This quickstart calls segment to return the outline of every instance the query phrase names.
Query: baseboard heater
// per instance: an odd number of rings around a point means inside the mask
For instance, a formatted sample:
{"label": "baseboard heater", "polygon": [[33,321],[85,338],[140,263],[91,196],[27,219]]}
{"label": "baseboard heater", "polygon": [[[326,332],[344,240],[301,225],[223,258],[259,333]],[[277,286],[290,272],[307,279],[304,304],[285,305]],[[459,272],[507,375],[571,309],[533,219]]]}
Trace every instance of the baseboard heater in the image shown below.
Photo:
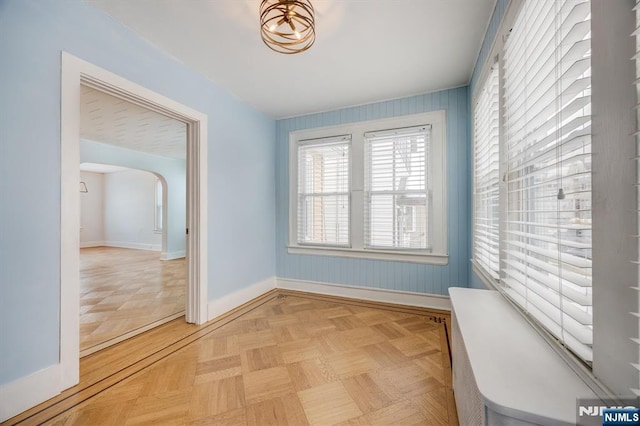
{"label": "baseboard heater", "polygon": [[449,288],[452,307],[452,344],[453,386],[460,425],[575,425],[577,420],[576,399],[581,398],[596,398],[595,394],[571,369],[566,363],[506,300],[497,291],[460,288]]}

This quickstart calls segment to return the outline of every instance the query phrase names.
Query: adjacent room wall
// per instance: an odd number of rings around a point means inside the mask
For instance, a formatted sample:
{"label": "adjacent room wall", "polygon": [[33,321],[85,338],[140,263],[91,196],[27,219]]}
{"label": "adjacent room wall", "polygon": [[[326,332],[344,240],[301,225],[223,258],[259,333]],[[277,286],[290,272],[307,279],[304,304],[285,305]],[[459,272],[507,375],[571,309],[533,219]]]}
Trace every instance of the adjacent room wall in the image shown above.
{"label": "adjacent room wall", "polygon": [[155,197],[155,186],[156,178],[152,173],[136,170],[108,173],[104,174],[104,235],[105,245],[129,248],[153,250],[161,251],[162,243],[162,234],[154,231]]}
{"label": "adjacent room wall", "polygon": [[[395,290],[446,295],[448,287],[468,285],[469,229],[470,154],[468,96],[467,86],[423,95],[276,121],[276,171],[276,202],[277,231],[276,235],[277,275],[283,278]],[[289,132],[299,130],[427,112],[446,109],[447,119],[446,133],[447,141],[447,229],[449,264],[445,266],[309,255],[292,255],[287,252],[289,221],[289,199],[288,160]]]}
{"label": "adjacent room wall", "polygon": [[81,182],[85,182],[88,192],[82,193],[80,197],[81,202],[80,247],[89,247],[100,246],[104,244],[104,214],[103,194],[104,174],[98,173],[80,171]]}
{"label": "adjacent room wall", "polygon": [[12,350],[0,350],[0,386],[59,363],[60,267],[60,87],[61,51],[65,51],[208,115],[208,256],[208,293],[210,299],[216,299],[275,275],[275,254],[274,121],[176,60],[163,53],[111,18],[80,0],[1,0],[0,6],[0,186],[0,347]]}
{"label": "adjacent room wall", "polygon": [[[159,241],[164,250],[161,254],[161,259],[171,259],[184,257],[186,241],[185,233],[186,223],[186,161],[179,159],[169,158],[128,149],[113,145],[93,141],[81,138],[80,145],[81,162],[87,162],[114,165],[138,170],[151,172],[161,177],[166,183],[165,223],[167,230],[162,236],[166,241]],[[119,242],[116,238],[113,242]]]}

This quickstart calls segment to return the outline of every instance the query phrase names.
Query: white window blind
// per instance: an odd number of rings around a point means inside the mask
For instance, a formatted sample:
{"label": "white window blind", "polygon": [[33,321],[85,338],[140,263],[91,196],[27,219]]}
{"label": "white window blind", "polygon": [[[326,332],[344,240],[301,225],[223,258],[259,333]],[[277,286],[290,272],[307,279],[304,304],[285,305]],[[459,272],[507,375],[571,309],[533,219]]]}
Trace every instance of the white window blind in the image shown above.
{"label": "white window blind", "polygon": [[547,1],[524,1],[505,46],[504,61],[504,95],[507,162],[507,215],[502,262],[501,288],[531,316],[586,362],[592,362],[591,193],[590,5],[588,1]]}
{"label": "white window blind", "polygon": [[299,141],[298,146],[298,216],[297,220],[298,228],[298,244],[310,244],[330,246],[349,246],[350,198],[350,148],[351,140],[350,135],[313,140]]}
{"label": "white window blind", "polygon": [[428,165],[430,133],[430,125],[409,128],[365,133],[365,184],[364,191],[365,213],[365,247],[377,249],[413,249],[426,250],[430,248],[429,240],[430,206],[429,198]]}
{"label": "white window blind", "polygon": [[[635,54],[633,59],[635,63],[636,75],[635,85],[634,89],[636,93],[636,100],[637,104],[635,110],[638,127],[634,135],[636,139],[637,146],[635,159],[636,163],[638,181],[636,182],[636,186],[638,193],[638,204],[637,208],[638,220],[638,228],[636,233],[636,237],[640,237],[640,144],[638,143],[640,140],[640,0],[637,0],[634,9],[636,21],[636,28],[632,34],[635,39]],[[640,396],[640,386],[636,389],[630,389],[636,396]],[[640,345],[640,338],[636,337],[631,339],[636,343]],[[632,364],[636,369],[640,371],[640,364]],[[635,288],[640,293],[640,281]],[[632,313],[638,318],[640,318],[640,313]],[[640,266],[640,259],[636,259],[636,263]],[[640,239],[637,240],[640,244]]]}
{"label": "white window blind", "polygon": [[495,280],[499,280],[499,160],[499,69],[496,64],[491,70],[479,94],[474,113],[474,227],[473,250],[474,262]]}

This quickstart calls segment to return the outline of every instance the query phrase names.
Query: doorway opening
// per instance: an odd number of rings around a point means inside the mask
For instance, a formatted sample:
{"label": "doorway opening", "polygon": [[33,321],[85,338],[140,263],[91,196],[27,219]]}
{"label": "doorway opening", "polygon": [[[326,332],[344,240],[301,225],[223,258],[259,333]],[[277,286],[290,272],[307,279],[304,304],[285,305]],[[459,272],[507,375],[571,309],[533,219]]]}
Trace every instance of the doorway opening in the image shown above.
{"label": "doorway opening", "polygon": [[[86,147],[81,145],[80,130],[81,89],[87,87],[184,123],[186,130],[186,223],[179,233],[185,240],[184,251],[186,270],[185,318],[187,322],[201,324],[208,320],[207,307],[207,143],[207,116],[186,106],[67,53],[62,51],[61,112],[61,284],[60,311],[60,362],[61,368],[60,391],[79,383],[80,325],[80,190],[79,192],[81,151],[86,154]],[[171,231],[167,230],[167,259],[175,255],[171,247]],[[127,168],[131,164],[118,164]]]}
{"label": "doorway opening", "polygon": [[[86,356],[177,318],[185,316],[187,270],[185,252],[169,255],[167,249],[167,232],[169,227],[184,227],[184,196],[185,176],[179,173],[170,178],[183,188],[180,194],[167,194],[167,179],[160,174],[108,164],[82,162],[80,166],[81,187],[80,260],[80,357]],[[91,105],[95,115],[101,111],[94,102],[83,102],[81,132],[81,143],[86,142],[82,138],[91,135],[95,139],[100,136],[91,134],[98,121],[85,114],[85,105]],[[156,158],[150,153],[120,150],[121,155],[128,153],[148,159],[157,169],[168,160],[180,165],[180,159]],[[113,127],[116,120],[109,120],[109,114],[103,114],[100,126]],[[170,225],[165,209],[179,212]],[[125,141],[142,141],[143,137],[131,135]],[[158,124],[150,120],[143,120],[153,128]],[[88,156],[90,150],[86,149],[80,155]],[[177,205],[167,206],[168,200]],[[104,149],[115,149],[110,145]]]}

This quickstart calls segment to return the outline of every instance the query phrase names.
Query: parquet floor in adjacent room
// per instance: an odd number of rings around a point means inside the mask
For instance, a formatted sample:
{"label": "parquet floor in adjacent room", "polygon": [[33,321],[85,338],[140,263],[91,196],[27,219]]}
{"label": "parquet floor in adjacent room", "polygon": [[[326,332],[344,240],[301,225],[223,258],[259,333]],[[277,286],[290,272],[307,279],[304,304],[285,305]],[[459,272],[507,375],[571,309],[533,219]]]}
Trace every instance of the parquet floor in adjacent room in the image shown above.
{"label": "parquet floor in adjacent room", "polygon": [[81,248],[80,257],[80,353],[85,355],[123,338],[184,313],[186,289],[186,262],[184,258],[174,260],[160,261],[160,252],[109,247]]}
{"label": "parquet floor in adjacent room", "polygon": [[[259,305],[221,325],[190,326],[191,340],[177,339],[186,343],[164,352],[156,347],[148,353],[163,354],[159,359],[136,353],[153,344],[140,339],[152,339],[147,333],[84,358],[81,364],[81,383],[93,374],[96,384],[106,387],[87,399],[81,397],[83,390],[72,391],[60,398],[62,404],[78,401],[45,418],[47,407],[32,409],[34,417],[22,417],[25,425],[40,417],[46,424],[61,425],[199,424],[250,425],[280,424],[285,425],[370,425],[457,424],[451,388],[451,372],[445,324],[441,319],[429,315],[351,302],[345,299],[307,296],[303,294],[276,290]],[[113,378],[98,379],[89,367],[98,364],[111,368],[120,347],[122,360],[135,353],[139,363],[149,358],[149,363],[125,377],[118,377],[126,369],[113,365]],[[154,333],[162,333],[162,328],[154,329]]]}

